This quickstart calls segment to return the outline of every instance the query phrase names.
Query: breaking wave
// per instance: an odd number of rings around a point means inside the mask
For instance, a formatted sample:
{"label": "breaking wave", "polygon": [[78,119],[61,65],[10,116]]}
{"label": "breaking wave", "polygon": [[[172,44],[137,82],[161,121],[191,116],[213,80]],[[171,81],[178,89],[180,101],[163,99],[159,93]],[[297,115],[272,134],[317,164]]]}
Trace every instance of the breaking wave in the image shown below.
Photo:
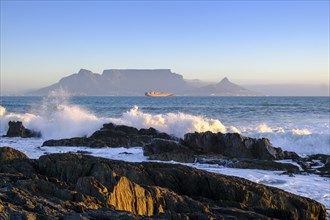
{"label": "breaking wave", "polygon": [[15,113],[6,113],[1,116],[1,133],[4,134],[8,128],[8,121],[22,121],[24,126],[33,130],[40,131],[44,139],[53,139],[74,137],[81,136],[88,136],[98,129],[102,127],[102,124],[110,122],[131,126],[138,128],[147,128],[152,127],[160,131],[175,135],[182,138],[185,133],[198,131],[197,132],[209,131],[216,132],[225,132],[234,130],[234,128],[227,129],[219,120],[210,119],[199,116],[181,113],[154,114],[144,113],[136,106],[124,113],[118,118],[109,118],[99,117],[78,106],[63,103],[54,105],[54,102],[47,102],[43,104],[38,112],[32,113],[17,114]]}
{"label": "breaking wave", "polygon": [[227,129],[219,120],[213,119],[209,119],[201,116],[197,116],[189,114],[179,113],[154,114],[146,113],[142,112],[138,107],[139,106],[134,106],[133,108],[126,112],[119,118],[112,118],[109,120],[116,124],[122,124],[139,128],[147,128],[152,127],[163,132],[169,133],[182,138],[185,133],[193,132],[197,131],[198,132],[210,131],[215,132],[221,132],[225,133],[227,130],[231,130],[231,128]]}
{"label": "breaking wave", "polygon": [[54,93],[43,99],[42,104],[36,109],[32,109],[28,112],[24,113],[20,113],[8,112],[4,106],[0,106],[0,135],[4,135],[8,128],[8,121],[22,121],[25,127],[36,131],[40,131],[43,139],[55,139],[75,137],[89,136],[95,131],[102,127],[103,124],[111,122],[140,128],[147,128],[152,127],[162,132],[165,132],[180,137],[189,132],[202,132],[207,131],[227,133],[228,132],[236,132],[246,136],[258,138],[263,137],[269,138],[273,145],[283,149],[297,152],[301,154],[312,154],[319,153],[330,154],[330,135],[326,132],[320,132],[315,130],[297,126],[298,127],[273,127],[265,123],[261,123],[258,125],[250,125],[246,123],[240,127],[239,126],[225,125],[218,119],[214,119],[201,116],[178,112],[178,113],[168,112],[170,113],[155,114],[144,112],[137,106],[132,107],[118,117],[98,116],[92,112],[77,105],[73,105],[68,102],[69,95]]}

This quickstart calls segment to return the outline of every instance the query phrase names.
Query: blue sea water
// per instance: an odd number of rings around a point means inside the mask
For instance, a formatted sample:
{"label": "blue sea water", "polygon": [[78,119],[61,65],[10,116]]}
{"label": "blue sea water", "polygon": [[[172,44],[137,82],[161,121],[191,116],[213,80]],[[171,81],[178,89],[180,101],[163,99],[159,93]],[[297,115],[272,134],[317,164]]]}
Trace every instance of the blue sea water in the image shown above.
{"label": "blue sea water", "polygon": [[[0,133],[6,132],[8,120],[21,119],[26,126],[41,131],[45,138],[55,138],[88,135],[104,123],[111,122],[133,126],[140,128],[145,127],[154,127],[162,131],[181,137],[188,132],[211,130],[215,132],[238,132],[244,135],[254,137],[267,137],[275,146],[305,154],[323,153],[330,154],[330,129],[329,125],[330,107],[329,97],[188,97],[184,96],[164,97],[115,97],[111,96],[101,97],[71,97],[61,95],[45,97],[1,97],[1,106],[0,115],[1,124]],[[56,131],[56,129],[66,129],[68,133]]]}
{"label": "blue sea water", "polygon": [[[129,149],[121,148],[101,148],[101,149],[81,147],[41,147],[43,140],[90,135],[96,130],[102,127],[102,124],[110,122],[142,128],[154,127],[159,130],[181,137],[188,132],[200,131],[227,132],[237,132],[250,137],[264,137],[269,138],[272,144],[285,150],[295,151],[302,156],[320,153],[330,155],[330,97],[175,97],[71,97],[61,94],[57,94],[46,97],[1,97],[0,108],[0,135],[5,134],[8,128],[8,120],[20,120],[28,128],[42,132],[42,138],[8,138],[0,137],[0,146],[11,146],[25,153],[31,158],[37,158],[46,153],[89,151],[92,155],[135,162],[149,161],[143,154],[142,148],[138,146]],[[192,163],[187,165],[213,172],[242,177],[255,182],[277,187],[290,192],[317,200],[330,209],[330,178],[313,175],[296,175],[292,177],[281,175],[279,171],[254,170],[228,168],[216,165]]]}

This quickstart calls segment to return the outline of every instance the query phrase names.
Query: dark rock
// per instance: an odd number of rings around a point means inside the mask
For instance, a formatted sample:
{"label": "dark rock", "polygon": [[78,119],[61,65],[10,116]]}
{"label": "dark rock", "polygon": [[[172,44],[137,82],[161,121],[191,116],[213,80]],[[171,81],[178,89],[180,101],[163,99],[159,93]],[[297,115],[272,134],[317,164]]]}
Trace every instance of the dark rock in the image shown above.
{"label": "dark rock", "polygon": [[123,153],[118,153],[121,154],[128,155],[132,155],[134,153],[125,152],[121,152]]}
{"label": "dark rock", "polygon": [[218,165],[230,168],[251,169],[273,170],[274,171],[283,171],[295,173],[299,173],[300,170],[299,167],[289,163],[282,163],[274,161],[265,160],[249,159],[231,159],[227,157],[223,157],[222,155],[201,155],[196,157],[196,161],[195,162],[203,164],[218,164]]}
{"label": "dark rock", "polygon": [[183,142],[182,141],[183,145],[188,146],[190,149],[199,154],[204,154],[208,153],[219,154],[232,158],[244,158],[255,159],[268,160],[283,159],[283,153],[280,148],[276,148],[272,146],[268,139],[264,138],[260,139],[256,139],[242,136],[236,133],[229,133],[225,134],[221,133],[214,133],[207,131],[209,132],[196,133],[198,132],[185,134]]}
{"label": "dark rock", "polygon": [[76,152],[76,153],[85,154],[91,154],[93,153],[89,151],[79,150],[77,151]]}
{"label": "dark rock", "polygon": [[313,200],[295,195],[275,188],[257,184],[241,178],[211,173],[178,164],[146,163],[132,163],[111,160],[78,154],[53,154],[40,157],[38,160],[21,159],[25,166],[32,166],[29,170],[17,169],[19,160],[5,161],[0,164],[0,218],[7,219],[26,219],[30,218],[47,219],[182,219],[267,219],[271,218],[282,219],[326,219],[326,211],[324,206]]}
{"label": "dark rock", "polygon": [[40,132],[36,132],[29,129],[27,129],[23,126],[22,122],[18,121],[9,121],[8,123],[9,127],[7,132],[6,137],[20,137],[24,138],[37,137],[41,137],[41,133]]}
{"label": "dark rock", "polygon": [[289,159],[297,161],[302,159],[301,158],[297,153],[288,151],[283,151],[283,159]]}
{"label": "dark rock", "polygon": [[[98,187],[99,192],[106,191],[102,188],[107,187],[108,192],[112,192],[107,201],[123,210],[129,211],[137,214],[152,215],[158,215],[160,211],[159,207],[172,213],[199,213],[204,216],[219,218],[228,216],[223,213],[218,213],[211,210],[221,210],[224,204],[230,205],[237,204],[234,206],[243,212],[248,210],[256,214],[267,217],[278,218],[300,218],[304,219],[308,218],[325,218],[325,210],[323,206],[309,199],[300,197],[271,187],[262,186],[240,178],[223,176],[224,175],[214,174],[180,165],[153,163],[144,163],[138,164],[115,161],[79,155],[71,155],[67,154],[63,155],[52,155],[44,156],[39,159],[39,170],[46,175],[61,179],[63,181],[74,183],[78,182],[81,175],[92,176],[103,186]],[[213,207],[204,212],[206,206]],[[76,166],[71,166],[67,163],[74,163]],[[75,176],[71,176],[74,169]],[[143,199],[138,196],[143,194]],[[127,201],[121,204],[121,201]],[[99,184],[92,184],[96,186]],[[316,213],[316,215],[310,213]]]}
{"label": "dark rock", "polygon": [[322,162],[324,164],[328,163],[326,162],[330,160],[330,155],[322,154],[314,154],[316,155],[311,155],[306,158],[306,160],[310,160],[308,161],[314,160],[318,160]]}
{"label": "dark rock", "polygon": [[94,148],[99,148],[108,147],[115,148],[122,147],[143,146],[146,144],[150,143],[153,139],[158,138],[170,140],[176,140],[178,139],[165,133],[158,132],[158,131],[152,128],[139,130],[133,127],[122,125],[117,125],[110,123],[104,124],[102,128],[95,132],[89,137],[78,137],[66,139],[54,140],[48,140],[43,143],[43,146],[84,146]]}
{"label": "dark rock", "polygon": [[48,140],[43,143],[43,146],[84,146],[92,148],[101,148],[108,147],[106,143],[105,142],[101,140],[97,140],[91,139],[84,137],[75,137],[77,138],[73,138],[54,140]]}
{"label": "dark rock", "polygon": [[289,163],[281,163],[273,161],[261,160],[252,160],[244,159],[229,164],[227,167],[235,168],[248,169],[256,169],[271,170],[284,171],[292,173],[298,173],[300,172],[299,167]]}
{"label": "dark rock", "polygon": [[148,156],[152,160],[160,160],[165,161],[172,160],[187,163],[193,163],[195,159],[194,152],[189,149],[189,148],[174,141],[168,140],[159,139],[155,139],[150,143],[148,144],[143,147],[144,156]]}
{"label": "dark rock", "polygon": [[320,175],[330,177],[330,156],[328,155],[326,156],[328,156],[326,160],[325,161],[323,160],[324,161],[324,165],[321,167],[317,169],[320,173]]}
{"label": "dark rock", "polygon": [[27,159],[28,157],[23,153],[15,149],[8,147],[0,147],[0,161],[4,161],[16,159]]}

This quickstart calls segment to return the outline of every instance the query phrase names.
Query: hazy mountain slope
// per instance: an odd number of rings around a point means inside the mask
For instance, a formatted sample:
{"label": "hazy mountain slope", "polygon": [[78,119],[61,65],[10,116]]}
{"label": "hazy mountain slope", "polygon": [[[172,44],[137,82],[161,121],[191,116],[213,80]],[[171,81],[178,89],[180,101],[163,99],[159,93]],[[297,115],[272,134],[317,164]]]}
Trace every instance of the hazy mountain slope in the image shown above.
{"label": "hazy mountain slope", "polygon": [[226,78],[217,84],[204,86],[197,88],[185,80],[184,80],[182,75],[174,73],[169,69],[116,69],[104,70],[102,74],[98,74],[82,68],[78,73],[73,74],[63,78],[58,82],[52,85],[27,93],[27,95],[47,95],[52,91],[62,89],[73,95],[143,95],[147,91],[154,91],[174,93],[176,95],[203,95],[207,96],[212,95],[220,96],[255,95],[261,95],[233,83],[232,83]]}
{"label": "hazy mountain slope", "polygon": [[168,69],[142,70],[136,70],[132,69],[128,70],[104,70],[102,75],[94,73],[88,70],[81,69],[79,72],[63,78],[59,82],[47,87],[42,88],[28,93],[28,95],[46,95],[51,91],[59,89],[63,89],[74,95],[143,95],[147,91],[158,91],[175,93],[176,94],[181,93],[189,88],[188,84],[184,81],[182,75],[173,73]]}
{"label": "hazy mountain slope", "polygon": [[196,89],[194,93],[197,95],[203,95],[210,96],[208,95],[217,96],[255,96],[262,95],[262,94],[255,92],[254,92],[243,87],[233,83],[229,81],[227,77],[224,77],[219,83],[215,84],[213,84]]}

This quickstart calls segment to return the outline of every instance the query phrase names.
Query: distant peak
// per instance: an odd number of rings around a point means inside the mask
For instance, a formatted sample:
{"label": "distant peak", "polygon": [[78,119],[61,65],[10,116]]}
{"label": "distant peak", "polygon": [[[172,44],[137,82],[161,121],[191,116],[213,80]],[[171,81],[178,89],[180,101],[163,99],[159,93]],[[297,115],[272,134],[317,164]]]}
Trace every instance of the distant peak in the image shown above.
{"label": "distant peak", "polygon": [[78,73],[79,74],[90,74],[93,73],[89,70],[84,69],[80,69]]}
{"label": "distant peak", "polygon": [[226,77],[225,77],[219,82],[222,83],[226,83],[230,82],[228,78]]}

